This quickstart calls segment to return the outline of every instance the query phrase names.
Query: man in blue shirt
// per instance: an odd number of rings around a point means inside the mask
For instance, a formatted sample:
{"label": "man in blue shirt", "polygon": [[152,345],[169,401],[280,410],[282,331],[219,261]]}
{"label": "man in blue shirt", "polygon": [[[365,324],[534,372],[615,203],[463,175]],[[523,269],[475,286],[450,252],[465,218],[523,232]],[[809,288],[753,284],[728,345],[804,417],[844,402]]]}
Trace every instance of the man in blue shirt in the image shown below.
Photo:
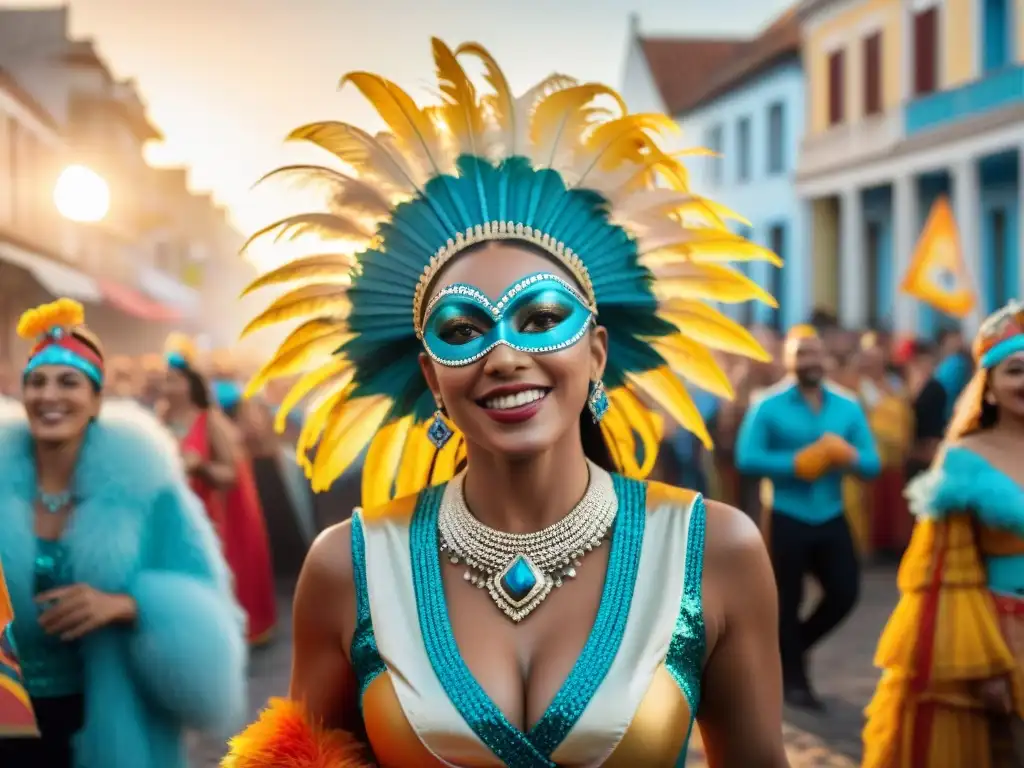
{"label": "man in blue shirt", "polygon": [[[740,473],[768,478],[774,486],[770,544],[779,595],[779,627],[785,698],[790,705],[818,710],[823,706],[810,687],[805,658],[812,647],[846,618],[856,603],[859,587],[859,568],[854,543],[843,511],[842,476],[848,472],[871,478],[880,472],[880,460],[865,414],[855,396],[824,380],[825,352],[820,338],[810,326],[797,326],[787,336],[783,356],[789,376],[762,396],[747,412],[739,432],[736,448],[736,463]],[[823,597],[813,612],[804,622],[800,619],[805,573],[811,573],[821,584]]]}

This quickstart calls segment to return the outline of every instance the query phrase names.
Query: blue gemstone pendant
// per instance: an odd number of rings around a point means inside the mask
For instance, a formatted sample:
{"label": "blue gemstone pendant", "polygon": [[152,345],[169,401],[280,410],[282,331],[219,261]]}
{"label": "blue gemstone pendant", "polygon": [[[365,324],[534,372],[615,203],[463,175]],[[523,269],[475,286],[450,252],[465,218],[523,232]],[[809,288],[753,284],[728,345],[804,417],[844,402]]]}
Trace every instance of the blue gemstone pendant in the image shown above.
{"label": "blue gemstone pendant", "polygon": [[440,411],[436,411],[432,422],[428,429],[427,434],[428,438],[435,446],[439,450],[445,446],[454,434],[451,428],[446,424]]}
{"label": "blue gemstone pendant", "polygon": [[517,555],[500,574],[489,581],[491,596],[507,615],[515,622],[521,621],[539,605],[551,590],[552,584],[526,555]]}

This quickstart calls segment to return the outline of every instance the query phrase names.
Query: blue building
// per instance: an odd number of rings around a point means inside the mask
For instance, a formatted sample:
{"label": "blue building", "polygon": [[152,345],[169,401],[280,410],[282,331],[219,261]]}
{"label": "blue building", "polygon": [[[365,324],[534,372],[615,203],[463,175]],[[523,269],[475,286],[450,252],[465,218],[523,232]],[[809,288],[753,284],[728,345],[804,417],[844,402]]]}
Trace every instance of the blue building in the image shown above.
{"label": "blue building", "polygon": [[814,303],[837,310],[848,327],[885,326],[924,337],[958,321],[940,315],[897,291],[931,207],[939,195],[950,198],[959,229],[966,267],[980,301],[964,326],[971,333],[985,315],[1024,292],[1024,180],[1024,0],[804,0],[799,6],[809,101],[808,131],[802,145],[797,180],[811,226]]}
{"label": "blue building", "polygon": [[794,186],[794,174],[805,123],[805,90],[797,15],[788,11],[753,39],[654,39],[641,37],[634,27],[622,93],[633,110],[663,109],[679,121],[685,146],[702,146],[720,154],[717,158],[694,158],[688,164],[693,188],[747,218],[751,225],[737,230],[776,252],[785,261],[782,270],[765,263],[735,264],[779,299],[780,310],[752,303],[727,308],[728,313],[747,324],[760,323],[782,329],[806,320],[810,311],[808,224]]}

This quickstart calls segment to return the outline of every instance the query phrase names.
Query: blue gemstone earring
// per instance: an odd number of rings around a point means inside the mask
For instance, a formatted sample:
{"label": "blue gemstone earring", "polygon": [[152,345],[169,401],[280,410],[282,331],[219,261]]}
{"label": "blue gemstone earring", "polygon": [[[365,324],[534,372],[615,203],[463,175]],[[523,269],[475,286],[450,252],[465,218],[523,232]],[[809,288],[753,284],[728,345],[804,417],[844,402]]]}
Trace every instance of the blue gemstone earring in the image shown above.
{"label": "blue gemstone earring", "polygon": [[433,420],[428,428],[427,434],[428,438],[435,446],[439,451],[446,445],[453,435],[453,430],[449,427],[444,419],[443,408],[442,404],[438,401]]}
{"label": "blue gemstone earring", "polygon": [[591,413],[594,423],[599,423],[610,407],[608,396],[602,381],[599,379],[590,383],[590,390],[587,402],[587,406]]}

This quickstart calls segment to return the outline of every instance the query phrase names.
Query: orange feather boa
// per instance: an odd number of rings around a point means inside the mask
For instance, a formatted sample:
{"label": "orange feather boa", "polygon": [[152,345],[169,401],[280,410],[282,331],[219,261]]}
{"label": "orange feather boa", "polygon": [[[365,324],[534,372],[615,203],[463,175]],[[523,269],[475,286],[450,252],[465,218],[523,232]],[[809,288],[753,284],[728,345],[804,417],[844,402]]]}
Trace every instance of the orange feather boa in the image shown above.
{"label": "orange feather boa", "polygon": [[261,713],[259,719],[230,741],[228,754],[221,763],[221,768],[373,768],[376,764],[367,745],[347,731],[325,729],[311,722],[306,710],[300,703],[283,699],[271,699],[268,708]]}

